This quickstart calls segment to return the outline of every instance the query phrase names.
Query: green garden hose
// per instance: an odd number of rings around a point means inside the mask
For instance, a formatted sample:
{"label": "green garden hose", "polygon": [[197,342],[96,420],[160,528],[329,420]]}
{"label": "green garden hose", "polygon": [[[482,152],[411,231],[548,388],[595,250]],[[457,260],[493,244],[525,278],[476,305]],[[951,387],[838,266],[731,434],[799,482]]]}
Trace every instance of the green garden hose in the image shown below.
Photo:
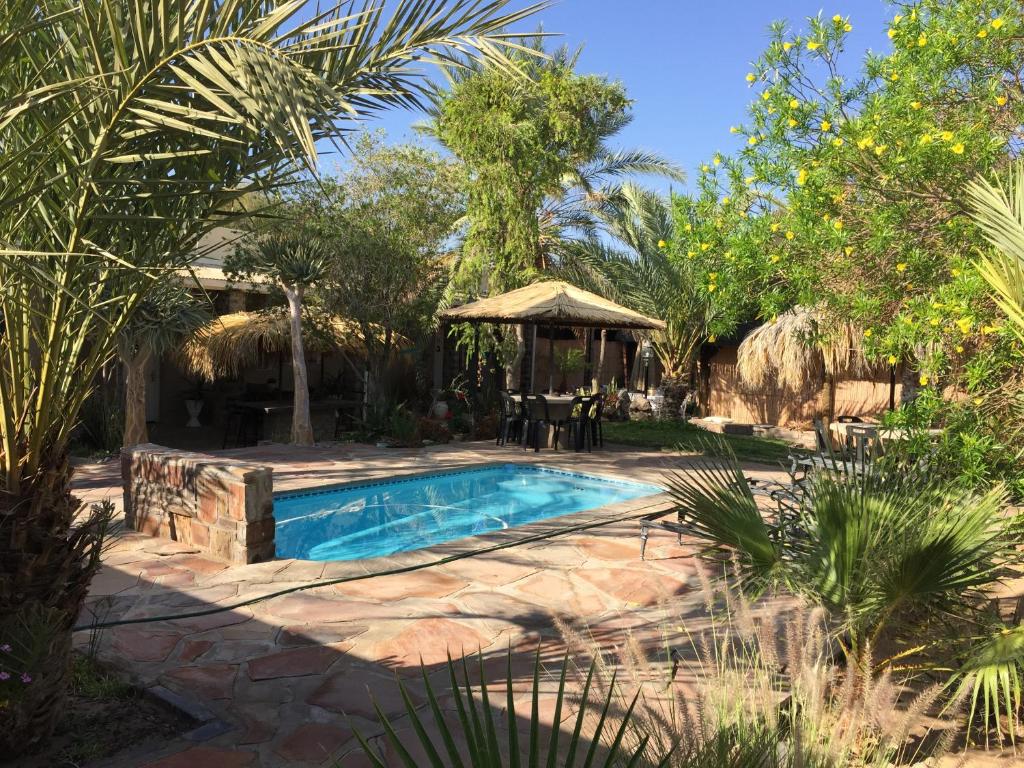
{"label": "green garden hose", "polygon": [[546,533],[528,536],[518,540],[457,554],[418,564],[368,573],[312,582],[266,594],[228,605],[223,605],[201,610],[168,615],[115,620],[75,626],[72,631],[97,630],[120,626],[179,620],[207,616],[246,607],[264,601],[305,590],[385,576],[396,575],[442,565],[463,559],[506,549],[571,533],[640,518],[650,513],[649,511],[600,521],[571,526]]}

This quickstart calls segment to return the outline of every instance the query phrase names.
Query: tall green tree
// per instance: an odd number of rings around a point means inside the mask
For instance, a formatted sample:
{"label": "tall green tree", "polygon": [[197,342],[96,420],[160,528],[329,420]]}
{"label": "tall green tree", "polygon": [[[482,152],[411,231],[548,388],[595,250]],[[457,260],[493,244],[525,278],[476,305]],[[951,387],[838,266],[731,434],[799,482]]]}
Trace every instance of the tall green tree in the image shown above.
{"label": "tall green tree", "polygon": [[[421,61],[449,61],[455,52],[501,57],[508,27],[537,10],[537,5],[506,13],[507,0],[441,2],[398,0],[394,4],[340,2],[323,6],[313,18],[300,18],[305,2],[268,0],[160,0],[147,4],[116,0],[11,0],[0,5],[0,246],[0,482],[0,623],[7,629],[45,623],[53,630],[42,642],[32,687],[0,713],[0,754],[14,755],[44,742],[59,712],[68,669],[70,632],[98,563],[102,519],[82,514],[70,490],[69,440],[99,370],[115,355],[118,336],[155,285],[188,260],[204,231],[239,214],[231,205],[245,193],[271,190],[315,164],[317,140],[333,138],[349,119],[390,107],[417,104],[425,91]],[[149,243],[142,253],[131,244]]]}

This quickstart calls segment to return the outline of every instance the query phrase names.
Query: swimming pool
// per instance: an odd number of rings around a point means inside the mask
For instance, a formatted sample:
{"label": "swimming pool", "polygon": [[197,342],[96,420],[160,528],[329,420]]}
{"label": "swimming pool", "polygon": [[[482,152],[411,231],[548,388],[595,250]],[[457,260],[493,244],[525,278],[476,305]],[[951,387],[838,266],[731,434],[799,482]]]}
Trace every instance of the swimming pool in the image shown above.
{"label": "swimming pool", "polygon": [[365,559],[415,549],[663,492],[655,486],[538,467],[508,464],[407,478],[355,484],[320,491],[285,493],[274,497],[276,548],[279,557],[326,561]]}

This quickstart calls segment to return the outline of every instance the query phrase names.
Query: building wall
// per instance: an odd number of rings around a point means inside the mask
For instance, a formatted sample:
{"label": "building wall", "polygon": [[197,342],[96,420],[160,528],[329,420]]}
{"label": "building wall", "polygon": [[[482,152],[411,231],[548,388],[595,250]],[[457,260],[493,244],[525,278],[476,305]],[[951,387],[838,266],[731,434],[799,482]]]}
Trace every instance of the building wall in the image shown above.
{"label": "building wall", "polygon": [[[755,391],[742,383],[737,370],[737,347],[720,348],[709,361],[706,383],[706,416],[723,416],[740,423],[772,424],[780,426],[803,426],[811,423],[815,415],[823,414],[827,403],[827,391],[823,381],[810,382],[798,393],[775,385]],[[888,408],[890,383],[888,374],[884,373],[873,379],[840,380],[836,387],[835,414],[865,417],[879,416]],[[900,377],[897,373],[896,402],[900,401],[901,390]]]}

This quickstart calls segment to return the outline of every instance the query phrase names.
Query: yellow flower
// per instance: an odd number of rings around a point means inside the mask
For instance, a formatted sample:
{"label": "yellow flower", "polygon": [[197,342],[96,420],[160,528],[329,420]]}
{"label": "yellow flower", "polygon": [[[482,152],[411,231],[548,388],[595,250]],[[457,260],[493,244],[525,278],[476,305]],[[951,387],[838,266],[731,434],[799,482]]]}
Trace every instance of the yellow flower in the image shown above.
{"label": "yellow flower", "polygon": [[717,286],[713,283],[710,283],[707,288],[709,292],[713,292],[715,291]]}
{"label": "yellow flower", "polygon": [[922,146],[930,144],[933,142],[933,138],[931,134],[926,133],[921,136],[919,140],[919,145],[923,145]]}
{"label": "yellow flower", "polygon": [[918,110],[920,109],[922,105],[920,101],[912,101],[910,105],[914,110]]}
{"label": "yellow flower", "polygon": [[1007,97],[1003,95],[996,96],[996,103],[1000,106],[1004,106],[1007,102]]}
{"label": "yellow flower", "polygon": [[927,386],[930,380],[928,375],[922,374],[919,378],[919,382],[921,386]]}
{"label": "yellow flower", "polygon": [[799,107],[800,103],[798,99],[794,98],[792,98],[789,102],[789,107],[792,109],[796,109]]}
{"label": "yellow flower", "polygon": [[902,273],[906,271],[908,265],[904,262],[898,262],[895,267],[897,272]]}
{"label": "yellow flower", "polygon": [[983,334],[987,335],[992,333],[998,330],[998,326],[984,325],[981,330]]}
{"label": "yellow flower", "polygon": [[766,101],[771,98],[771,93],[770,89],[762,92],[761,96],[762,100]]}
{"label": "yellow flower", "polygon": [[871,337],[873,332],[872,329],[869,328],[864,331],[864,337],[869,338]]}
{"label": "yellow flower", "polygon": [[788,52],[793,46],[792,42],[787,41],[783,43],[783,49]]}
{"label": "yellow flower", "polygon": [[708,338],[709,343],[713,343],[717,340],[717,336],[712,334]]}
{"label": "yellow flower", "polygon": [[956,321],[959,328],[962,333],[966,335],[970,332],[972,325],[972,320],[968,317],[963,317]]}
{"label": "yellow flower", "polygon": [[715,281],[717,278],[717,273],[715,272],[711,272],[708,276],[710,281]]}
{"label": "yellow flower", "polygon": [[705,163],[700,166],[700,170],[703,172],[707,173],[711,170],[710,166],[709,166]]}
{"label": "yellow flower", "polygon": [[965,348],[961,345],[957,345],[954,350],[958,353],[963,353]]}
{"label": "yellow flower", "polygon": [[852,30],[852,23],[851,25],[848,21],[844,26],[843,28],[845,32],[851,32]]}
{"label": "yellow flower", "polygon": [[867,136],[857,141],[857,145],[859,149],[863,149],[874,146],[874,140],[872,136]]}
{"label": "yellow flower", "polygon": [[721,163],[721,156],[717,154],[713,156],[713,164],[717,166]]}
{"label": "yellow flower", "polygon": [[942,131],[940,135],[943,141],[951,141],[954,137],[953,132],[946,130],[948,131]]}
{"label": "yellow flower", "polygon": [[710,249],[710,244],[706,243],[701,243],[700,247],[702,251],[706,251]]}
{"label": "yellow flower", "polygon": [[755,177],[753,176],[748,176],[744,178],[745,185],[750,186],[755,181]]}
{"label": "yellow flower", "polygon": [[773,254],[770,259],[773,264],[779,262],[780,260],[780,256],[776,254]]}
{"label": "yellow flower", "polygon": [[787,230],[785,234],[786,239],[788,240],[792,240],[795,238],[795,234],[792,230]]}
{"label": "yellow flower", "polygon": [[898,361],[898,359],[896,355],[889,354],[888,359],[888,363],[891,365],[895,365]]}
{"label": "yellow flower", "polygon": [[879,145],[875,147],[874,152],[876,156],[880,156],[884,153],[887,148],[887,145]]}
{"label": "yellow flower", "polygon": [[731,260],[733,259],[733,255],[731,251],[725,251],[724,256],[727,260]]}
{"label": "yellow flower", "polygon": [[965,147],[963,143],[957,143],[951,147],[951,151],[955,154],[960,155],[964,153]]}
{"label": "yellow flower", "polygon": [[941,321],[937,318],[932,318],[929,323],[933,326],[938,326],[940,322]]}
{"label": "yellow flower", "polygon": [[807,171],[805,168],[801,168],[799,173],[796,176],[796,183],[802,186],[807,183]]}
{"label": "yellow flower", "polygon": [[895,37],[896,31],[894,28],[890,28],[887,30],[887,34],[890,39],[892,39]]}
{"label": "yellow flower", "polygon": [[841,219],[836,219],[833,223],[834,228],[838,231],[841,231],[843,228],[843,223]]}
{"label": "yellow flower", "polygon": [[917,43],[918,47],[924,47],[927,43],[927,39],[926,35],[922,33],[918,36]]}
{"label": "yellow flower", "polygon": [[665,248],[667,244],[665,240],[661,239],[657,242],[658,248],[662,248],[661,249]]}
{"label": "yellow flower", "polygon": [[731,126],[729,129],[730,133],[735,134],[739,132],[739,128],[735,126]]}
{"label": "yellow flower", "polygon": [[942,309],[944,305],[940,302],[936,302],[931,303],[933,304],[931,305],[933,309]]}
{"label": "yellow flower", "polygon": [[726,196],[722,198],[722,203],[723,205],[727,205],[730,201],[730,196]]}
{"label": "yellow flower", "polygon": [[893,72],[890,76],[890,80],[895,81],[899,80],[900,75],[896,72]]}
{"label": "yellow flower", "polygon": [[837,14],[833,16],[833,22],[838,23],[842,21],[842,19],[841,15]]}
{"label": "yellow flower", "polygon": [[898,25],[903,17],[902,15],[898,14],[894,16],[893,20],[893,24]]}
{"label": "yellow flower", "polygon": [[687,223],[684,228],[686,232],[692,232],[692,225],[693,224]]}
{"label": "yellow flower", "polygon": [[827,120],[823,120],[820,125],[821,131],[825,132],[829,131],[832,127],[830,122]]}
{"label": "yellow flower", "polygon": [[983,39],[987,37],[988,36],[988,32],[987,30],[983,28],[977,33],[977,37]]}
{"label": "yellow flower", "polygon": [[991,21],[992,28],[997,30],[1001,28],[1004,22],[1001,17],[997,17]]}
{"label": "yellow flower", "polygon": [[792,128],[796,127],[798,123],[797,120],[793,119],[794,118],[789,118],[787,122],[789,127]]}
{"label": "yellow flower", "polygon": [[757,144],[758,143],[758,139],[754,136],[750,136],[748,139],[748,144],[752,146]]}
{"label": "yellow flower", "polygon": [[696,256],[696,252],[690,249],[687,253],[688,258],[693,258]]}
{"label": "yellow flower", "polygon": [[770,226],[770,229],[772,233],[776,232],[780,229],[781,225],[777,222],[773,222]]}
{"label": "yellow flower", "polygon": [[813,52],[819,48],[821,44],[819,42],[811,40],[807,42],[806,49]]}
{"label": "yellow flower", "polygon": [[839,147],[843,146],[844,142],[844,140],[840,137],[836,137],[838,138],[833,139],[832,143],[834,147]]}
{"label": "yellow flower", "polygon": [[843,249],[845,250],[844,251],[845,255],[849,256],[853,253],[853,249],[854,250],[852,246],[848,246]]}
{"label": "yellow flower", "polygon": [[755,82],[756,78],[756,76],[752,73],[747,73],[746,78],[747,83],[751,83]]}
{"label": "yellow flower", "polygon": [[950,270],[950,272],[951,276],[955,278],[955,277],[959,277],[961,273],[961,270],[957,268],[954,268]]}
{"label": "yellow flower", "polygon": [[981,405],[983,402],[983,398],[979,396],[980,397],[975,397],[973,401],[975,405]]}

